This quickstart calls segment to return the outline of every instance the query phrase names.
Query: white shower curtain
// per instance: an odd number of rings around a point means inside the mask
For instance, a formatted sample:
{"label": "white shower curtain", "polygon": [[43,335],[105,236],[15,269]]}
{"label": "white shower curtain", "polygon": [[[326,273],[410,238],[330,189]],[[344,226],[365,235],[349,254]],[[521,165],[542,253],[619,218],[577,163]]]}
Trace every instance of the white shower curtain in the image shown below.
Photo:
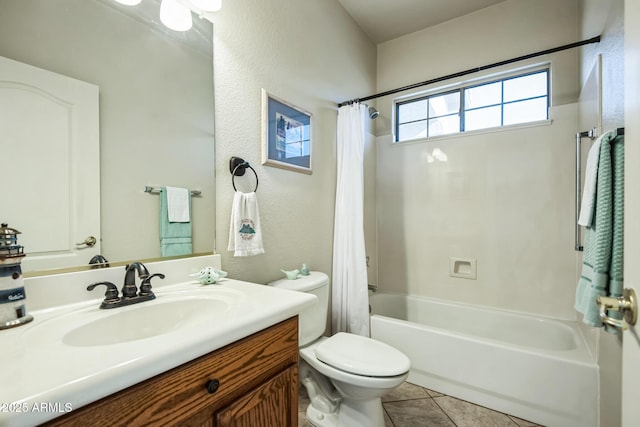
{"label": "white shower curtain", "polygon": [[364,189],[363,170],[365,135],[366,105],[357,103],[341,107],[338,112],[337,129],[337,177],[333,255],[332,294],[332,320],[333,332],[349,332],[369,337],[368,288],[363,222],[363,207]]}

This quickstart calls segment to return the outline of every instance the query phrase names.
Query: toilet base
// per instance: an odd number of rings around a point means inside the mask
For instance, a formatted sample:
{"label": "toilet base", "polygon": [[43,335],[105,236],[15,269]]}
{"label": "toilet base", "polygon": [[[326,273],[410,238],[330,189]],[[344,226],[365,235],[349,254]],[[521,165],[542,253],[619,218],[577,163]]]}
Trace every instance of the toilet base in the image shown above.
{"label": "toilet base", "polygon": [[316,409],[311,403],[308,407],[306,413],[307,418],[314,426],[319,427],[384,427],[384,420],[381,400],[380,398],[364,401],[357,401],[343,398],[336,413],[326,413]]}

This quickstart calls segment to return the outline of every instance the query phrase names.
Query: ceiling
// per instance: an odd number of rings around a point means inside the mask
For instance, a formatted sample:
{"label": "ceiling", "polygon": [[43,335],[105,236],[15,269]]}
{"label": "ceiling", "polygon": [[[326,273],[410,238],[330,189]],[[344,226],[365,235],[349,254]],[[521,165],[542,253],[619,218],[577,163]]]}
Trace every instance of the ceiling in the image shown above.
{"label": "ceiling", "polygon": [[338,0],[346,10],[374,43],[378,44],[456,18],[506,0]]}

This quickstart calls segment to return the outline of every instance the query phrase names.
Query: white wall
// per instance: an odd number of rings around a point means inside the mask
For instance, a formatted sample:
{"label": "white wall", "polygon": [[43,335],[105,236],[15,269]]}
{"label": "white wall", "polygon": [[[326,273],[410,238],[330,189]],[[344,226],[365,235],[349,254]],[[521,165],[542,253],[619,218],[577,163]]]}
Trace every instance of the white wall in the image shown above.
{"label": "white wall", "polygon": [[[335,184],[335,151],[337,103],[373,92],[375,88],[376,54],[375,47],[336,1],[253,0],[225,2],[221,11],[211,16],[214,23],[214,62],[216,103],[215,122],[216,144],[216,210],[217,250],[221,253],[223,266],[235,278],[263,283],[283,276],[279,269],[293,269],[305,262],[310,268],[331,273]],[[313,175],[307,175],[261,165],[261,88],[313,114]],[[239,156],[250,162],[257,172],[260,182],[257,193],[266,254],[246,258],[234,257],[227,251],[230,214],[233,191],[228,165],[230,156]],[[247,176],[235,179],[240,191],[251,191],[255,182],[250,170]]]}
{"label": "white wall", "polygon": [[[579,90],[577,52],[570,50],[524,62],[514,66],[530,65],[547,61],[551,62],[552,124],[499,131],[446,137],[412,144],[391,145],[392,97],[379,99],[378,106],[385,119],[378,127],[378,167],[377,178],[379,287],[385,289],[570,319],[576,318],[573,308],[576,275],[573,245],[573,158],[577,95]],[[577,1],[526,1],[510,0],[471,14],[378,46],[378,92],[574,42],[577,38]],[[448,277],[449,257],[477,258],[477,281]],[[436,147],[447,153],[448,161],[428,163],[428,156]]]}
{"label": "white wall", "polygon": [[[584,85],[589,72],[597,60],[598,55],[602,56],[602,131],[624,126],[624,0],[582,0],[579,4],[579,30],[582,38],[586,38],[601,35],[601,43],[583,47],[580,52],[581,85]],[[596,336],[598,358],[600,369],[600,426],[621,426],[622,370],[622,337],[608,334],[596,329],[585,326],[587,334]],[[586,140],[582,143],[586,149],[588,145]]]}

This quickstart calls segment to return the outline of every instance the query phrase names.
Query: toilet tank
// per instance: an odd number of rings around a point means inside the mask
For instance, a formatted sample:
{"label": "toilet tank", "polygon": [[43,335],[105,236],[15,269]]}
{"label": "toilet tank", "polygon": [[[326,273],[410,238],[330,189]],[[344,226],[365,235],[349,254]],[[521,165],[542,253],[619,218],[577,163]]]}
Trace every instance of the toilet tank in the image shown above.
{"label": "toilet tank", "polygon": [[299,345],[304,346],[314,341],[324,334],[327,320],[329,289],[329,278],[325,273],[313,271],[307,276],[301,276],[297,279],[292,280],[286,279],[277,280],[268,284],[272,286],[296,291],[309,293],[316,296],[317,300],[314,304],[303,309],[299,314]]}

